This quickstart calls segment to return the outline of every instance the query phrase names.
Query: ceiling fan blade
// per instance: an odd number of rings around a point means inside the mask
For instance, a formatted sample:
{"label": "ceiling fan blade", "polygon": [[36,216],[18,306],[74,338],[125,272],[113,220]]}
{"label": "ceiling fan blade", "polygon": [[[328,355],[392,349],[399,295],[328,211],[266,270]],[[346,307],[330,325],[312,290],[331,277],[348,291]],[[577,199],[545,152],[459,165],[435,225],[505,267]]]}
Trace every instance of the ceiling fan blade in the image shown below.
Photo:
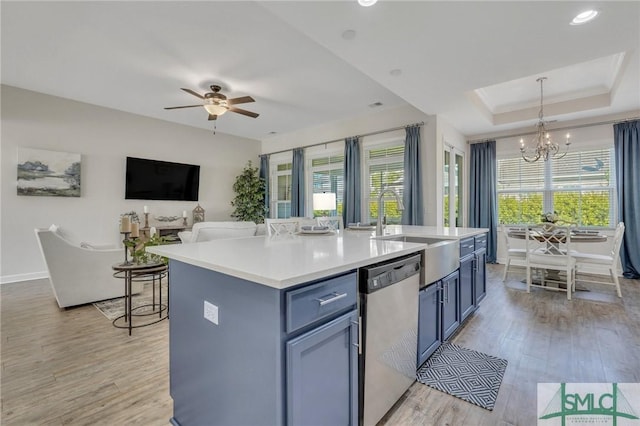
{"label": "ceiling fan blade", "polygon": [[199,104],[201,105],[192,105],[184,106],[168,107],[163,108],[167,110],[174,109],[188,108],[197,107],[202,107],[203,105]]}
{"label": "ceiling fan blade", "polygon": [[210,121],[215,120],[217,119],[217,115],[215,115],[209,114],[208,120]]}
{"label": "ceiling fan blade", "polygon": [[233,112],[248,116],[254,118],[258,117],[259,115],[260,114],[249,111],[237,108],[231,107],[229,107],[228,110]]}
{"label": "ceiling fan blade", "polygon": [[180,89],[199,98],[204,99],[204,96],[203,96],[192,90],[190,89],[182,88]]}
{"label": "ceiling fan blade", "polygon": [[240,97],[232,99],[227,99],[227,103],[228,105],[232,105],[244,103],[255,102],[255,100],[250,96],[243,96],[245,97]]}

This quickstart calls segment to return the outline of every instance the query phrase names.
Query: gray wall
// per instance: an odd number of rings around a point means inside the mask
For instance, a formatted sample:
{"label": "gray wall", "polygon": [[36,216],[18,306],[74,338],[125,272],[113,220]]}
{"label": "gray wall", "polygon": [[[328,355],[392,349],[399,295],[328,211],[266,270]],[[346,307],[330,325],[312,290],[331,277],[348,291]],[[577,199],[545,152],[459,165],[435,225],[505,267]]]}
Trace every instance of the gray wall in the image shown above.
{"label": "gray wall", "polygon": [[[115,243],[119,241],[118,226],[119,214],[135,209],[142,217],[143,205],[149,205],[150,218],[163,215],[179,215],[186,209],[191,224],[191,210],[197,205],[193,202],[124,200],[125,157],[132,156],[201,165],[199,203],[206,211],[206,220],[229,220],[232,209],[230,202],[233,197],[232,183],[249,159],[256,165],[261,148],[259,141],[236,137],[144,117],[3,85],[1,92],[1,153],[0,281],[7,282],[46,277],[44,264],[38,249],[33,229],[37,227],[49,227],[53,222],[71,233],[76,240],[98,243]],[[16,196],[17,147],[81,153],[82,168],[81,198]]]}

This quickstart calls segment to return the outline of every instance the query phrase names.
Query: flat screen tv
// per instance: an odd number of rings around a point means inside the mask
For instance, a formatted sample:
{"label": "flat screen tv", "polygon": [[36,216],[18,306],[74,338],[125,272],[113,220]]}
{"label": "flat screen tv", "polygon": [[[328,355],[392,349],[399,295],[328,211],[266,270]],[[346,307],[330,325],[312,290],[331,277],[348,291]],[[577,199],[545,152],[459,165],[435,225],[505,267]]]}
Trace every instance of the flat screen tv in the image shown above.
{"label": "flat screen tv", "polygon": [[154,200],[198,201],[200,166],[194,165],[130,157],[126,157],[125,199]]}

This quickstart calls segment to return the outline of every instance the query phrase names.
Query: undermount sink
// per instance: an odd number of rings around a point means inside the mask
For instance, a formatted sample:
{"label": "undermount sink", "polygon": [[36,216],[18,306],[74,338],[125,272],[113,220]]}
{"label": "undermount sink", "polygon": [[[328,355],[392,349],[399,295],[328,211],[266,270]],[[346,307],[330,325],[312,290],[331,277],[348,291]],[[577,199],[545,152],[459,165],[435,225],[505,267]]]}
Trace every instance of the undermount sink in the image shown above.
{"label": "undermount sink", "polygon": [[411,235],[400,235],[396,236],[377,237],[377,239],[389,241],[395,241],[426,244],[424,266],[425,272],[425,282],[422,284],[429,284],[445,277],[459,268],[459,241],[455,240]]}

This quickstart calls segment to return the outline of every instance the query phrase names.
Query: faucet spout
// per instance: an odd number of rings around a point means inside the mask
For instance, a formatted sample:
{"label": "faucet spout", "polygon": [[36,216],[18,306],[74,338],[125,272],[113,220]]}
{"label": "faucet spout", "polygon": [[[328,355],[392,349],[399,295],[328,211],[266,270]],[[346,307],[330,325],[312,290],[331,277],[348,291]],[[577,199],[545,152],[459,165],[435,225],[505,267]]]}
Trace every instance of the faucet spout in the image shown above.
{"label": "faucet spout", "polygon": [[394,189],[388,188],[381,191],[378,197],[378,214],[376,226],[376,235],[380,236],[383,235],[383,226],[382,219],[384,216],[384,206],[383,199],[385,194],[390,194],[394,196],[397,204],[398,210],[403,211],[404,207],[403,203],[398,193]]}

